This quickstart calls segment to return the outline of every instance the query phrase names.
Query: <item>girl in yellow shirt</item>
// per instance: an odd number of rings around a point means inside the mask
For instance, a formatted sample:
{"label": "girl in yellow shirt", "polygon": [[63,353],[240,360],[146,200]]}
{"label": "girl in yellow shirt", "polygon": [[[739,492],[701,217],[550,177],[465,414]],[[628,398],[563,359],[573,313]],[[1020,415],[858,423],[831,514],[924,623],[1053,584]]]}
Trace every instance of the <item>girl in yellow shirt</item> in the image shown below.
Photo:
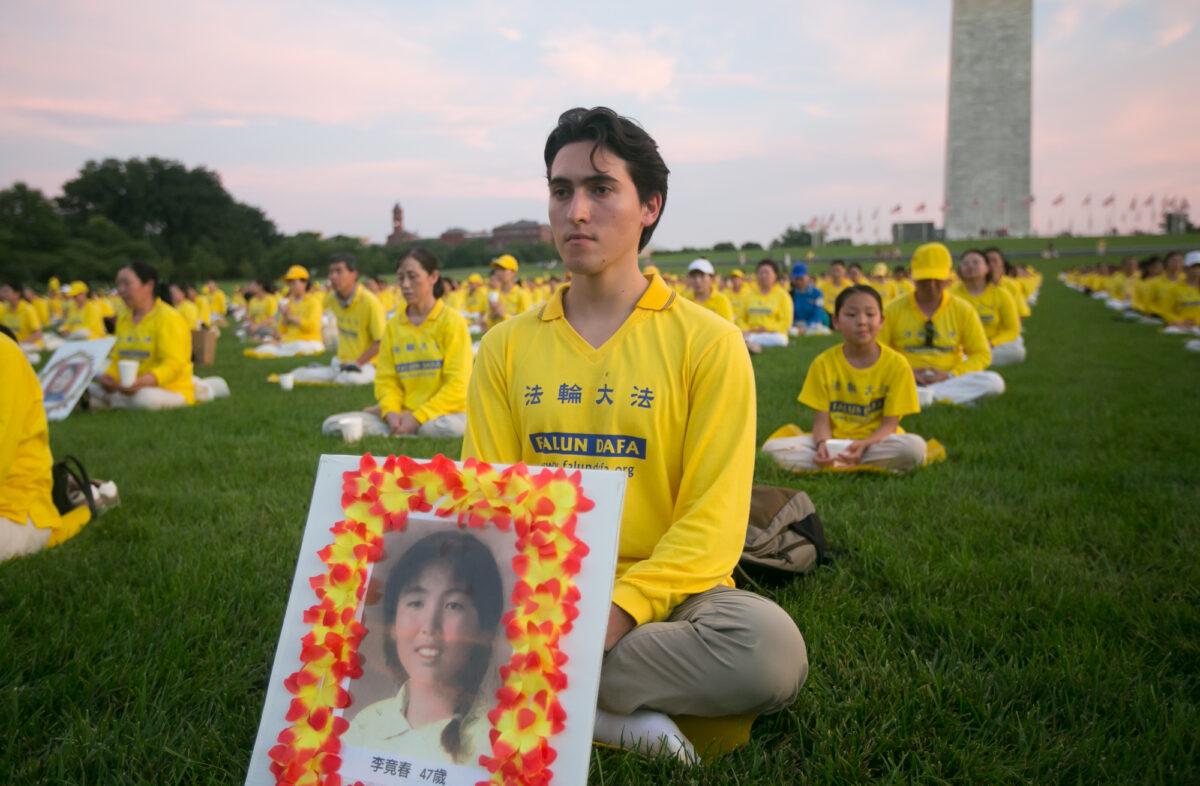
{"label": "girl in yellow shirt", "polygon": [[880,345],[877,339],[883,323],[883,303],[878,291],[867,284],[848,286],[835,301],[834,326],[843,336],[844,342],[821,353],[810,366],[798,401],[815,410],[812,434],[768,440],[762,449],[783,467],[795,472],[809,472],[866,465],[899,474],[923,465],[927,451],[926,441],[918,435],[906,434],[899,424],[902,416],[919,412],[915,379],[906,358],[897,351]]}
{"label": "girl in yellow shirt", "polygon": [[959,265],[959,280],[952,285],[949,291],[972,305],[977,312],[992,350],[991,367],[1009,365],[1024,362],[1026,355],[1016,303],[1010,292],[995,285],[994,278],[983,252],[972,249],[962,253]]}

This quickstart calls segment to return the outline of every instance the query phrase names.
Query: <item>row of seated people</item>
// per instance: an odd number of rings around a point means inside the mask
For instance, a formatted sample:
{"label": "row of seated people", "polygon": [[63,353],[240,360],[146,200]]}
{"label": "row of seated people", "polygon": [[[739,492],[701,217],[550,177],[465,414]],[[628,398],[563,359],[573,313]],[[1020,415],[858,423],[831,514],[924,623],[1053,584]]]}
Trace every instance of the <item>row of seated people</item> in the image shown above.
{"label": "row of seated people", "polygon": [[[1171,251],[1161,256],[1153,255],[1140,260],[1127,255],[1119,266],[1096,264],[1076,267],[1064,272],[1059,278],[1068,286],[1104,302],[1109,308],[1147,324],[1162,326],[1165,334],[1200,336],[1200,251]],[[1187,350],[1200,352],[1200,339],[1193,338],[1184,344]]]}

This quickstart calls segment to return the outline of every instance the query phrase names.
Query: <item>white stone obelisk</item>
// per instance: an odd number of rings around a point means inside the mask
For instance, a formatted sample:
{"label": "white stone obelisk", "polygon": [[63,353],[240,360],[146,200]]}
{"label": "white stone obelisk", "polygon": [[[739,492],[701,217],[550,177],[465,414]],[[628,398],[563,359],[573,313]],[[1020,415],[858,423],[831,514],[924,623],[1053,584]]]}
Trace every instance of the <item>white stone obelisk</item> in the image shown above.
{"label": "white stone obelisk", "polygon": [[996,235],[1001,229],[1016,237],[1030,234],[1031,140],[1032,0],[954,0],[953,8],[945,179],[945,225],[947,239]]}

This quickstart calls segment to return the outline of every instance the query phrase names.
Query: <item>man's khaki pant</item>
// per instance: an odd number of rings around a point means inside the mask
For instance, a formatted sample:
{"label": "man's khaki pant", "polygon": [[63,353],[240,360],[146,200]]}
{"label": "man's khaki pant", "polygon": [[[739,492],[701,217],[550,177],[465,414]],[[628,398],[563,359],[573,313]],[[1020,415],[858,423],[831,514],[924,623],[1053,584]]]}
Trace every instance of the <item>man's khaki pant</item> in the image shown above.
{"label": "man's khaki pant", "polygon": [[642,708],[674,715],[713,717],[776,712],[791,704],[807,677],[808,665],[805,641],[791,617],[775,603],[754,593],[727,587],[718,587],[686,599],[665,621],[636,626],[605,655],[602,667],[598,705],[606,711],[627,714]]}

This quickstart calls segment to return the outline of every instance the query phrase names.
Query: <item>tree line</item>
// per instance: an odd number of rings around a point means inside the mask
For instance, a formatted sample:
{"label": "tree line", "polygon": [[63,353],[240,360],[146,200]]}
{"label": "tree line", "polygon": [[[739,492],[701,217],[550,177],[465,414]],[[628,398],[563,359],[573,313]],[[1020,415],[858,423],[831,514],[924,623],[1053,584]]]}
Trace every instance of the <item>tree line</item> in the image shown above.
{"label": "tree line", "polygon": [[349,236],[326,237],[310,232],[284,236],[261,209],[239,202],[225,190],[217,173],[203,167],[190,168],[177,161],[153,157],[142,159],[90,161],[62,187],[62,195],[53,199],[21,182],[0,191],[0,278],[20,283],[41,283],[54,276],[64,280],[111,281],[118,269],[132,259],[153,263],[165,278],[181,281],[242,278],[276,278],[292,263],[321,270],[332,253],[353,252],[365,273],[389,276],[408,249],[417,244],[428,246],[447,268],[481,266],[500,253],[511,253],[524,262],[554,259],[557,255],[551,243],[518,243],[499,249],[479,239],[451,247],[438,241],[415,241],[397,246],[374,245]]}

